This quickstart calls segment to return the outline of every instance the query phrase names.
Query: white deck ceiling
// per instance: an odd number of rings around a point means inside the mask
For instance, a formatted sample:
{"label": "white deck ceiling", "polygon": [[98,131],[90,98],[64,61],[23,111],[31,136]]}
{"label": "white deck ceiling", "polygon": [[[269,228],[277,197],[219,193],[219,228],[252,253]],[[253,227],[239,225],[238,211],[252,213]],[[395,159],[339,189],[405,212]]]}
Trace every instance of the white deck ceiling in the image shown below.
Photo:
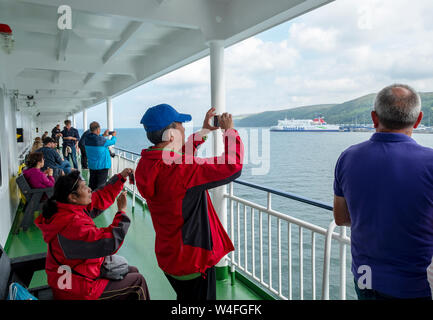
{"label": "white deck ceiling", "polygon": [[[28,108],[45,116],[75,113],[101,102],[108,96],[115,96],[174,70],[209,54],[208,41],[213,40],[223,40],[226,47],[323,5],[334,0],[121,0],[0,0],[0,23],[7,24],[12,28],[15,41],[15,48],[6,58],[6,74],[8,89],[19,91],[19,107]],[[58,15],[57,8],[61,5],[69,5],[72,10],[72,30],[59,30],[57,26]],[[35,107],[28,107],[28,95],[34,95]]]}

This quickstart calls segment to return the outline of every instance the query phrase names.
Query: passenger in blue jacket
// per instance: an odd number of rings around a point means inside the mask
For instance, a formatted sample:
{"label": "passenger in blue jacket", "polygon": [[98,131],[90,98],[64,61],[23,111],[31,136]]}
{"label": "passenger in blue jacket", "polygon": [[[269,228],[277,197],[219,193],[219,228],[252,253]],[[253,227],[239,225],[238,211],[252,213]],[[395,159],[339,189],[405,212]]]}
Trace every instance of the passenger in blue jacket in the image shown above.
{"label": "passenger in blue jacket", "polygon": [[89,187],[94,190],[105,184],[108,176],[108,171],[111,167],[111,160],[110,151],[108,147],[115,144],[116,140],[116,132],[114,131],[111,139],[107,139],[108,131],[105,131],[104,135],[101,135],[101,129],[98,122],[95,121],[90,124],[90,133],[85,138],[84,143],[87,156],[88,166],[90,175],[89,180]]}

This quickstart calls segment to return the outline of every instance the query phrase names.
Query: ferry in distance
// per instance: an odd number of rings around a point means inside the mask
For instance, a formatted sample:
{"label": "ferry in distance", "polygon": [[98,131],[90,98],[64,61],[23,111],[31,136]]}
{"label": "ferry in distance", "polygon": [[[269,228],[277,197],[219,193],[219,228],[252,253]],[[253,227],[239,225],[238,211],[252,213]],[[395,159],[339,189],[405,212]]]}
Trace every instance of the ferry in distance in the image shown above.
{"label": "ferry in distance", "polygon": [[327,124],[321,116],[312,120],[300,119],[294,119],[288,120],[290,119],[278,120],[278,125],[270,127],[270,131],[281,132],[337,132],[341,131],[340,126]]}

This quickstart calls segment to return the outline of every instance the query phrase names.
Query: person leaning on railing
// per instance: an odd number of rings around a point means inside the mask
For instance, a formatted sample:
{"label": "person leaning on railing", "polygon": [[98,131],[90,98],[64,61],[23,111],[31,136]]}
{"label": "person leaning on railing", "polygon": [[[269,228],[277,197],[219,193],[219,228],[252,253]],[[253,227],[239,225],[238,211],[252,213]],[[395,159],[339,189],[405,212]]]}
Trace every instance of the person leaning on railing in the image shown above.
{"label": "person leaning on railing", "polygon": [[130,224],[130,218],[126,215],[127,205],[126,192],[121,193],[117,201],[118,210],[114,217],[112,224],[107,227],[99,228],[95,226],[94,219],[113,204],[117,196],[121,191],[128,175],[132,173],[132,169],[126,168],[121,173],[113,176],[104,187],[94,192],[87,186],[79,171],[74,171],[67,175],[59,177],[54,187],[54,194],[44,205],[42,214],[35,220],[35,224],[42,230],[44,240],[48,245],[46,268],[48,283],[53,290],[54,298],[66,300],[124,299],[145,300],[150,299],[145,278],[139,273],[137,268],[130,266],[128,272],[122,280],[111,280],[101,277],[101,267],[104,262],[104,257],[115,254],[122,245]]}
{"label": "person leaning on railing", "polygon": [[190,115],[178,113],[174,108],[165,103],[148,109],[142,119],[148,138],[155,146],[142,150],[141,157],[136,170],[136,185],[141,195],[146,199],[156,233],[155,251],[158,262],[176,293],[178,300],[216,300],[216,279],[215,266],[225,255],[234,250],[233,244],[220,222],[207,190],[229,183],[241,175],[243,159],[243,145],[238,133],[233,127],[232,115],[226,113],[219,116],[220,126],[224,133],[222,138],[224,142],[225,151],[221,156],[203,159],[196,157],[197,148],[205,141],[207,132],[218,129],[209,123],[215,115],[215,109],[211,108],[206,114],[201,131],[190,136],[185,144],[185,129],[181,123],[192,120]]}
{"label": "person leaning on railing", "polygon": [[421,146],[411,136],[413,131],[420,123],[423,116],[420,96],[410,86],[397,84],[382,89],[377,95],[371,115],[376,131],[368,141],[350,147],[341,154],[336,164],[334,186],[334,215],[337,226],[351,226],[352,271],[355,278],[355,288],[359,299],[376,299],[409,298],[431,299],[431,293],[427,279],[426,269],[430,263],[433,253],[433,149]]}

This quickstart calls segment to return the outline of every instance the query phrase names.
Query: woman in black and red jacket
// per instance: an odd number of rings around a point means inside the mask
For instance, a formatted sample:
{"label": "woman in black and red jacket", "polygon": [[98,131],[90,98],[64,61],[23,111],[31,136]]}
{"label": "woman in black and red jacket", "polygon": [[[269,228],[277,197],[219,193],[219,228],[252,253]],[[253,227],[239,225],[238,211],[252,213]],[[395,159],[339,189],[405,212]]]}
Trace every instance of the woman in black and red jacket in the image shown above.
{"label": "woman in black and red jacket", "polygon": [[[107,299],[149,299],[149,294],[145,280],[135,267],[129,267],[129,273],[121,280],[112,280],[100,278],[100,268],[104,261],[104,257],[116,253],[122,245],[131,221],[125,213],[127,207],[126,192],[121,193],[117,201],[118,210],[111,225],[104,228],[97,228],[92,220],[113,204],[117,196],[121,191],[128,175],[132,173],[132,169],[126,169],[112,177],[103,188],[92,192],[77,170],[68,175],[60,177],[54,187],[54,196],[48,200],[43,209],[43,213],[35,220],[35,224],[42,230],[44,239],[49,249],[47,254],[46,269],[49,284],[53,291],[54,299],[73,299],[84,300]],[[67,274],[62,270],[70,270]]]}

